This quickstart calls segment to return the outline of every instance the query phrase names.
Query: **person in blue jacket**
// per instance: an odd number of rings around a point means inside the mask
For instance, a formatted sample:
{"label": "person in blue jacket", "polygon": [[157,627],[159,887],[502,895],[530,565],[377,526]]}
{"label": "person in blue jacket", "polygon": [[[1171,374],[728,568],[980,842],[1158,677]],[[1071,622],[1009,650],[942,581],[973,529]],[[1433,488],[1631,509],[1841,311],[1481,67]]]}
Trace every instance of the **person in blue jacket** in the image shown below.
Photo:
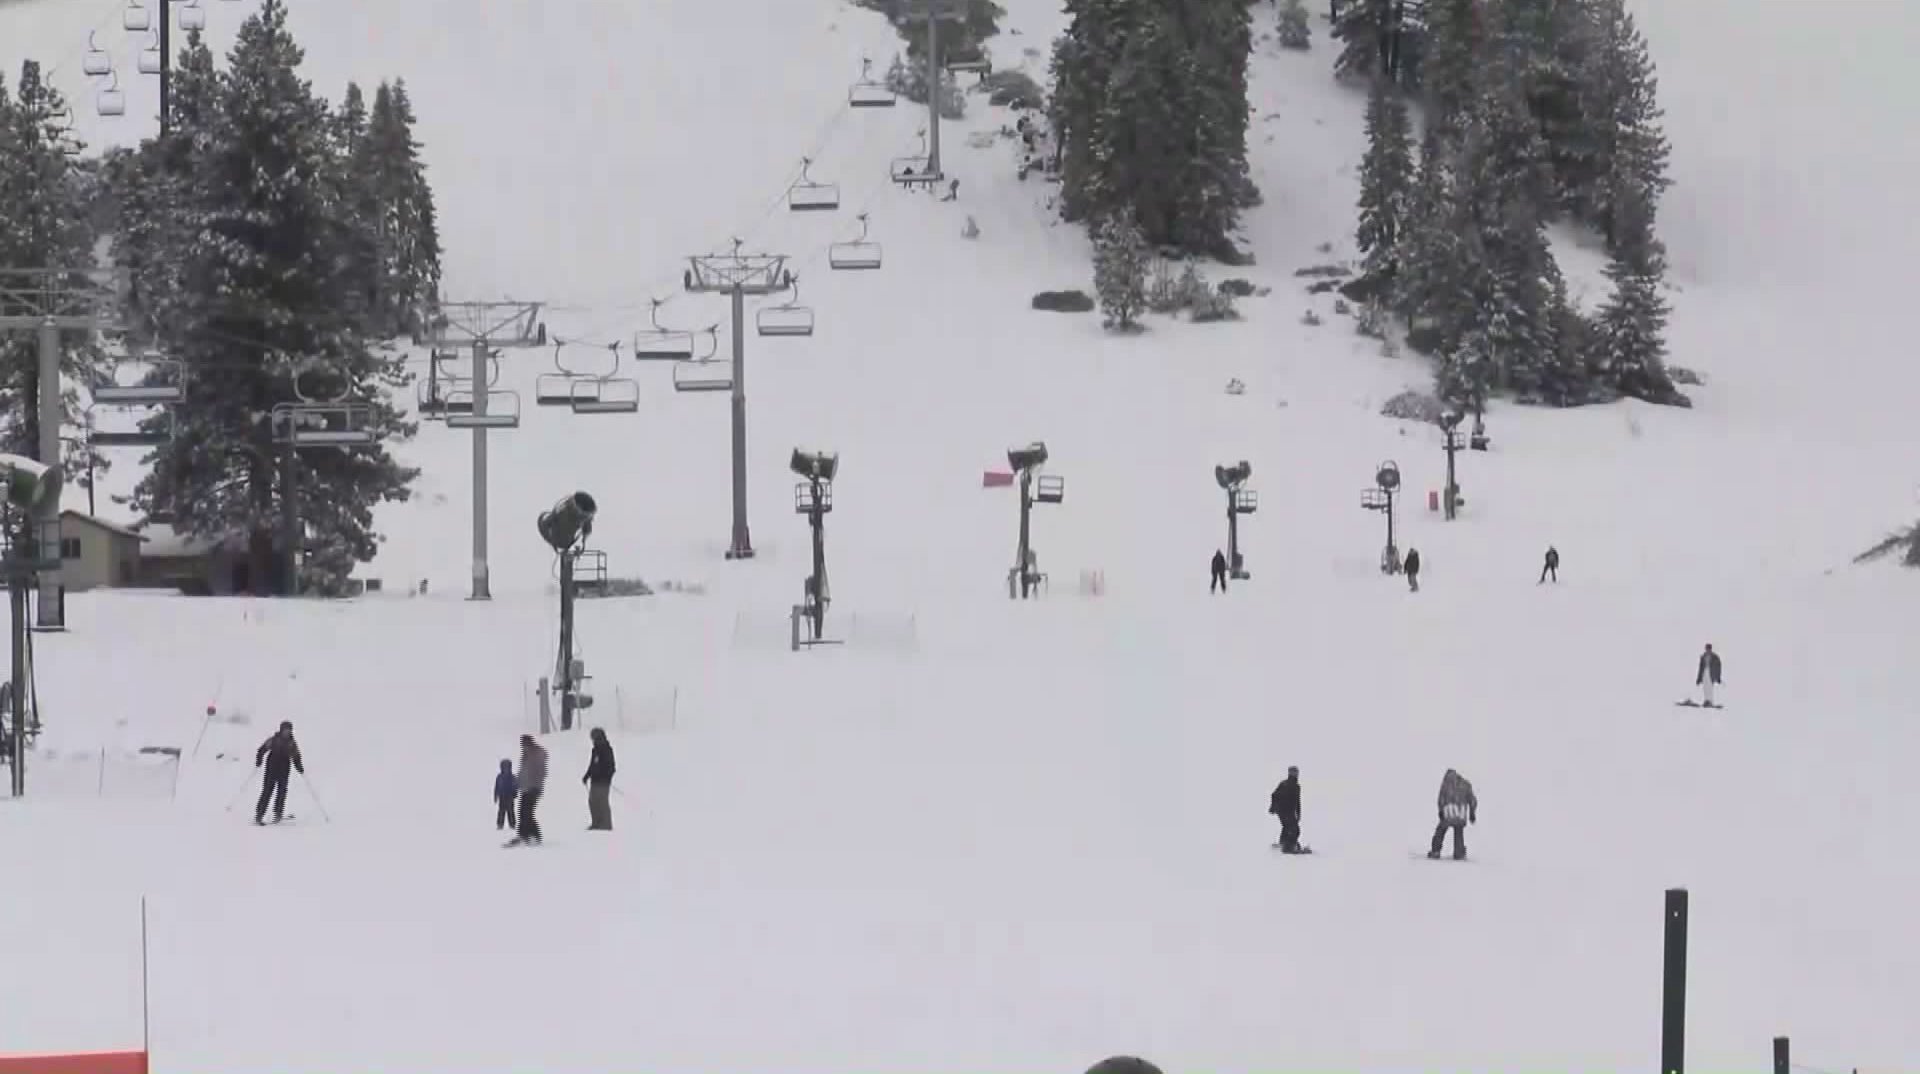
{"label": "person in blue jacket", "polygon": [[514,809],[517,792],[517,784],[510,759],[502,759],[494,785],[493,796],[496,803],[496,829],[501,830],[515,825]]}

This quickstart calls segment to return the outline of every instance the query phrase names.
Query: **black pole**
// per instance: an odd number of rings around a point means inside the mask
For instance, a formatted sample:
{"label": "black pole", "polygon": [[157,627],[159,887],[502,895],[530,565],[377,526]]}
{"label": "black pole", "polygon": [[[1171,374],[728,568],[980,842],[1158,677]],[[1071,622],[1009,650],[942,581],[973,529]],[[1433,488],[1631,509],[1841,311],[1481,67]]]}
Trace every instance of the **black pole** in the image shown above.
{"label": "black pole", "polygon": [[1388,488],[1386,495],[1387,546],[1390,563],[1397,564],[1398,558],[1395,540],[1394,509],[1394,490]]}
{"label": "black pole", "polygon": [[171,0],[159,0],[160,98],[160,129],[163,136],[170,132],[170,90],[171,62],[170,31],[171,27],[170,8]]}
{"label": "black pole", "polygon": [[1459,439],[1456,429],[1450,428],[1445,431],[1445,448],[1447,463],[1445,518],[1450,521],[1455,519],[1456,515],[1457,484],[1456,479],[1456,455],[1459,448]]}
{"label": "black pole", "polygon": [[1689,897],[1686,889],[1676,888],[1665,892],[1665,910],[1661,1063],[1662,1074],[1684,1074],[1684,1056],[1686,1005],[1686,975]]}
{"label": "black pole", "polygon": [[1237,521],[1236,496],[1234,488],[1229,488],[1226,493],[1227,497],[1229,576],[1233,575],[1240,570],[1240,557],[1237,546]]}
{"label": "black pole", "polygon": [[1031,576],[1028,564],[1029,555],[1031,498],[1030,491],[1032,469],[1024,469],[1021,474],[1019,490],[1020,498],[1020,515],[1017,569],[1019,573],[1021,599],[1028,599]]}
{"label": "black pole", "polygon": [[820,478],[811,478],[813,501],[810,517],[813,549],[813,599],[812,618],[813,637],[817,642],[823,634],[827,599],[826,567],[824,548],[824,516],[823,487]]}
{"label": "black pole", "polygon": [[562,552],[560,558],[560,627],[558,681],[561,698],[561,711],[560,726],[562,731],[571,730],[575,706],[575,696],[572,663],[572,644],[574,620],[574,582],[575,550],[569,549]]}
{"label": "black pole", "polygon": [[[28,726],[26,712],[28,692],[26,674],[27,664],[28,580],[24,571],[9,571],[11,675],[9,686],[11,716],[9,722],[11,754],[11,792],[15,798],[23,797],[25,792],[24,762],[25,758],[25,734]],[[16,538],[13,551],[16,556],[28,548],[22,538]]]}
{"label": "black pole", "polygon": [[[285,556],[285,577],[283,581],[283,590],[286,596],[299,596],[299,559],[302,542],[300,528],[296,469],[297,463],[297,448],[291,442],[284,448],[282,486],[283,530],[286,543]],[[290,440],[295,431],[289,430]]]}
{"label": "black pole", "polygon": [[1773,1074],[1789,1074],[1791,1064],[1789,1059],[1790,1049],[1789,1038],[1782,1036],[1773,1039]]}

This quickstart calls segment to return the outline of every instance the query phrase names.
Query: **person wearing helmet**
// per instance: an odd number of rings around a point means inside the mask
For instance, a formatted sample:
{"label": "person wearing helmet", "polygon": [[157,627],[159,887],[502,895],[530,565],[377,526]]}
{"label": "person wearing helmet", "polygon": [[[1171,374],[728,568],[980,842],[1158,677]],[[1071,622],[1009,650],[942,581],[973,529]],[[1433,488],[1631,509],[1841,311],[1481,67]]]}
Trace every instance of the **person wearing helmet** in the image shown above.
{"label": "person wearing helmet", "polygon": [[283,721],[276,732],[261,744],[256,753],[256,768],[264,768],[262,786],[255,813],[255,824],[262,824],[270,802],[273,810],[273,819],[278,824],[283,818],[290,771],[298,771],[304,776],[304,766],[291,721]]}

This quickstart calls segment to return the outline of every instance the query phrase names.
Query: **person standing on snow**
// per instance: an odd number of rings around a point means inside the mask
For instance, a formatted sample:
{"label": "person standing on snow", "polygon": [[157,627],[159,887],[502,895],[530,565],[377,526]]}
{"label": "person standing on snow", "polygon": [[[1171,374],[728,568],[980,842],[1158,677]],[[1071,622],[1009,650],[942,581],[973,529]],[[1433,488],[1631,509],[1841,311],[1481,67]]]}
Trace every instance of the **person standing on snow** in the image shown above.
{"label": "person standing on snow", "polygon": [[1211,572],[1210,593],[1217,591],[1223,593],[1227,590],[1228,572],[1228,564],[1223,552],[1217,550],[1211,561]]}
{"label": "person standing on snow", "polygon": [[1559,564],[1559,554],[1556,547],[1550,546],[1546,552],[1542,571],[1537,584],[1544,583],[1550,575],[1557,585],[1557,568]]}
{"label": "person standing on snow", "polygon": [[517,781],[520,797],[517,836],[506,845],[538,844],[542,842],[542,837],[535,815],[536,806],[543,792],[547,769],[547,752],[531,734],[522,734],[521,739],[520,765]]}
{"label": "person standing on snow", "polygon": [[510,759],[501,759],[493,793],[496,804],[496,831],[515,825],[514,811],[517,794],[517,786]]}
{"label": "person standing on snow", "polygon": [[1722,665],[1720,656],[1715,653],[1711,644],[1707,644],[1698,660],[1696,678],[1696,684],[1702,688],[1702,705],[1706,707],[1716,707],[1714,696],[1715,688],[1722,683]]}
{"label": "person standing on snow", "polygon": [[1468,824],[1477,822],[1477,799],[1470,782],[1450,767],[1444,774],[1438,797],[1439,822],[1433,834],[1428,858],[1439,859],[1448,829],[1453,833],[1453,858],[1460,861],[1466,858],[1464,827]]}
{"label": "person standing on snow", "polygon": [[1421,563],[1420,555],[1417,549],[1409,549],[1403,564],[1403,571],[1408,580],[1410,591],[1415,592],[1419,591],[1418,579]]}
{"label": "person standing on snow", "polygon": [[588,786],[588,802],[590,817],[589,830],[612,830],[609,795],[616,768],[614,754],[603,729],[596,727],[589,733],[593,743],[589,764],[581,782]]}
{"label": "person standing on snow", "polygon": [[264,768],[262,787],[255,811],[255,825],[262,824],[271,799],[274,820],[277,824],[283,819],[285,802],[291,770],[297,770],[304,776],[303,760],[293,734],[293,726],[290,721],[283,721],[276,732],[261,744],[256,753],[256,768]]}
{"label": "person standing on snow", "polygon": [[1275,845],[1285,853],[1294,854],[1303,852],[1300,845],[1301,790],[1297,766],[1290,766],[1286,777],[1272,793],[1269,811],[1280,819],[1282,826],[1280,841]]}

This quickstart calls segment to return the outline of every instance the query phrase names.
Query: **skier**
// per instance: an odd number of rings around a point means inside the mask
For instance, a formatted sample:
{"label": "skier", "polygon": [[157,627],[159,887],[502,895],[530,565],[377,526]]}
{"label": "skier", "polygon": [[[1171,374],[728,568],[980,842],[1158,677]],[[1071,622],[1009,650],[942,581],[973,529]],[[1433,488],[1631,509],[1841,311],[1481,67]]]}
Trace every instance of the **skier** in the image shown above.
{"label": "skier", "polygon": [[1545,554],[1544,563],[1538,584],[1544,583],[1550,575],[1557,585],[1557,568],[1559,564],[1559,554],[1556,547],[1550,546]]}
{"label": "skier", "polygon": [[1301,791],[1297,766],[1290,766],[1285,780],[1278,784],[1271,796],[1269,812],[1277,816],[1282,824],[1281,840],[1275,845],[1285,853],[1294,854],[1307,852],[1299,845],[1301,806]]}
{"label": "skier", "polygon": [[266,811],[271,800],[275,823],[283,820],[290,770],[297,770],[304,776],[303,760],[293,734],[293,724],[289,721],[283,721],[276,732],[261,744],[256,753],[256,768],[264,768],[263,782],[255,813],[255,824],[263,824]]}
{"label": "skier", "polygon": [[1410,591],[1419,592],[1418,577],[1421,564],[1420,555],[1416,549],[1409,549],[1403,564],[1403,570],[1409,583]]}
{"label": "skier", "polygon": [[593,743],[589,764],[581,782],[589,787],[588,802],[590,817],[589,830],[612,830],[609,794],[616,767],[614,754],[603,729],[596,727],[589,733]]}
{"label": "skier", "polygon": [[496,831],[515,825],[514,809],[517,792],[517,785],[512,769],[512,761],[508,759],[501,759],[494,786],[493,796],[496,803]]}
{"label": "skier", "polygon": [[1722,665],[1720,656],[1714,652],[1712,644],[1706,644],[1697,664],[1696,683],[1702,690],[1702,707],[1718,707],[1714,700],[1715,688],[1722,683]]}
{"label": "skier", "polygon": [[531,734],[522,734],[520,764],[517,782],[520,797],[517,835],[506,846],[542,843],[542,837],[535,815],[535,809],[543,791],[547,770],[547,752]]}
{"label": "skier", "polygon": [[1228,576],[1228,564],[1223,552],[1217,550],[1211,561],[1211,573],[1210,592],[1226,592]]}
{"label": "skier", "polygon": [[1450,767],[1445,774],[1438,794],[1438,807],[1439,821],[1433,834],[1428,858],[1438,860],[1449,827],[1453,834],[1453,860],[1463,860],[1467,857],[1463,828],[1470,823],[1477,823],[1477,800],[1470,782]]}

